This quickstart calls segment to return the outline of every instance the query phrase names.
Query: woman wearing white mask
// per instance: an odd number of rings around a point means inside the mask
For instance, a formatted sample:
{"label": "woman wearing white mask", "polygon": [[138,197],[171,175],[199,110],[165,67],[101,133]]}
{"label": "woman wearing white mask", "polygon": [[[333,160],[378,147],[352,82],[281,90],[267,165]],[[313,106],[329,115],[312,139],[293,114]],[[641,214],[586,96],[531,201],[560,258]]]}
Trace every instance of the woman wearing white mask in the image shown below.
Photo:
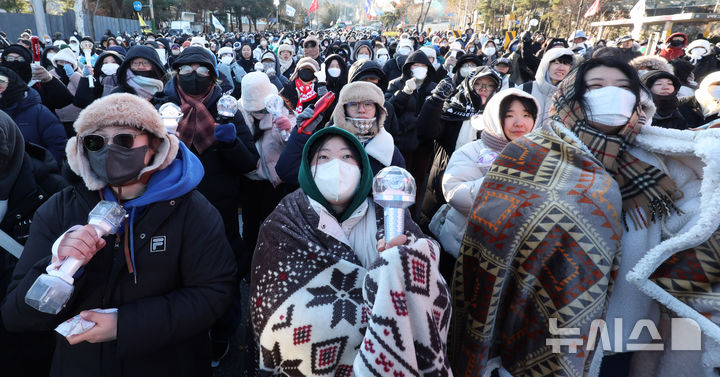
{"label": "woman wearing white mask", "polygon": [[371,42],[366,40],[356,42],[354,46],[353,51],[351,58],[351,62],[354,62],[358,60],[372,60],[375,58],[375,54],[374,49]]}
{"label": "woman wearing white mask", "polygon": [[[703,318],[703,302],[716,292],[699,287],[700,281],[718,282],[705,263],[695,264],[697,274],[686,275],[681,271],[707,255],[718,255],[715,232],[720,222],[716,200],[720,199],[717,163],[712,157],[720,153],[719,132],[714,130],[699,132],[662,129],[648,126],[655,109],[648,106],[636,70],[615,58],[595,58],[580,64],[560,85],[554,97],[549,121],[531,133],[508,144],[498,156],[486,176],[470,214],[453,281],[454,304],[453,337],[449,351],[455,373],[462,375],[489,375],[494,368],[515,375],[531,374],[540,359],[544,365],[553,365],[554,375],[572,375],[584,370],[587,375],[627,375],[643,353],[611,346],[628,339],[638,343],[650,343],[650,333],[634,334],[639,319],[651,322],[665,340],[669,335],[661,324],[661,303],[668,312],[679,312],[697,322],[704,334],[717,333],[717,324]],[[713,354],[703,344],[702,351],[692,353],[693,362],[679,362],[677,352],[659,353],[642,371],[652,376],[709,375],[700,359]],[[594,334],[590,325],[604,319],[602,343],[583,344],[573,356],[552,350],[545,341],[557,333],[555,329],[574,328],[577,334]],[[530,331],[519,337],[516,328]],[[712,236],[713,246],[702,244]],[[618,317],[627,325],[619,327]]]}
{"label": "woman wearing white mask", "polygon": [[[73,96],[76,95],[79,86],[84,79],[82,73],[78,72],[82,69],[77,65],[79,64],[73,51],[68,48],[64,48],[57,53],[51,60],[55,68],[50,72],[53,76],[62,82]],[[73,129],[72,125],[77,118],[81,109],[72,104],[54,110],[65,129],[68,137],[73,136]]]}
{"label": "woman wearing white mask", "polygon": [[235,52],[232,47],[223,47],[218,50],[218,60],[217,69],[221,74],[230,79],[228,83],[232,90],[232,96],[238,99],[241,95],[241,85],[242,79],[247,73],[237,62],[235,56]]}
{"label": "woman wearing white mask", "polygon": [[94,66],[92,79],[93,87],[89,87],[91,78],[86,78],[80,81],[73,102],[74,105],[82,108],[86,107],[95,100],[110,94],[118,85],[118,80],[117,76],[119,67],[124,61],[124,57],[115,51],[109,50],[101,54],[98,58]]}
{"label": "woman wearing white mask", "polygon": [[686,121],[689,128],[694,128],[713,123],[720,117],[720,72],[715,72],[706,76],[697,89],[693,96],[682,98],[678,109]]}
{"label": "woman wearing white mask", "polygon": [[387,49],[385,48],[379,48],[376,52],[376,57],[375,59],[381,67],[384,66],[389,59],[389,53]]}
{"label": "woman wearing white mask", "polygon": [[419,132],[418,117],[425,101],[437,84],[430,79],[434,74],[435,70],[424,52],[416,51],[408,57],[403,66],[403,72],[402,76],[390,82],[389,87],[385,94],[385,98],[394,106],[400,128],[396,143],[405,159],[410,172],[418,182],[423,182],[432,161],[432,139]]}
{"label": "woman wearing white mask", "polygon": [[700,82],[710,73],[720,70],[720,62],[715,52],[715,48],[711,45],[709,41],[703,39],[699,39],[690,43],[685,49],[686,54],[695,66],[694,73],[695,81]]}
{"label": "woman wearing white mask", "polygon": [[[304,147],[299,176],[300,188],[284,198],[268,218],[260,233],[251,269],[251,317],[260,356],[259,368],[263,373],[281,369],[286,375],[329,376],[359,376],[386,375],[390,364],[397,375],[419,375],[432,368],[440,375],[451,375],[445,355],[445,342],[450,313],[447,286],[437,272],[437,245],[423,234],[405,210],[405,233],[385,243],[383,210],[369,197],[373,178],[370,163],[362,145],[352,134],[338,127],[327,127],[315,133]],[[374,362],[381,354],[385,365]],[[441,360],[428,365],[428,360]]]}
{"label": "woman wearing white mask", "polygon": [[482,52],[484,56],[484,60],[483,65],[492,66],[498,57],[498,50],[496,45],[493,40],[488,39],[482,46]]}

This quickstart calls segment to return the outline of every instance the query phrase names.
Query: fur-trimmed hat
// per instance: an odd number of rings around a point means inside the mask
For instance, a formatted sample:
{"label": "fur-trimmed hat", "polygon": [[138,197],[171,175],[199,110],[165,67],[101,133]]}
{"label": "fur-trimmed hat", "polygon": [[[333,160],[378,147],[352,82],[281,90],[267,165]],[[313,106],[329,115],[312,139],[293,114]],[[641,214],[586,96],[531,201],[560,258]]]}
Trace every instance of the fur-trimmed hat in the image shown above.
{"label": "fur-trimmed hat", "polygon": [[267,75],[263,72],[256,71],[247,74],[242,78],[241,85],[242,95],[240,101],[240,103],[244,111],[249,112],[260,111],[266,108],[265,102],[265,98],[270,95],[278,93],[276,86],[271,83]]}
{"label": "fur-trimmed hat", "polygon": [[168,134],[163,124],[162,119],[154,107],[147,101],[138,96],[125,93],[119,93],[100,98],[81,111],[73,126],[78,136],[70,138],[66,146],[66,153],[69,165],[73,172],[81,177],[89,190],[99,190],[106,186],[107,182],[102,181],[91,169],[86,153],[81,141],[82,137],[102,128],[115,126],[136,128],[147,132],[161,140],[151,163],[140,172],[137,179],[146,183],[154,171],[163,169],[171,164],[178,152],[179,142],[176,136]]}
{"label": "fur-trimmed hat", "polygon": [[370,100],[376,103],[376,114],[377,122],[375,127],[370,131],[374,135],[378,133],[380,128],[384,127],[384,122],[388,114],[384,108],[385,98],[382,91],[377,85],[370,82],[360,81],[347,83],[340,92],[338,101],[332,115],[332,119],[335,126],[342,128],[354,134],[357,132],[353,124],[346,120],[347,115],[345,111],[345,105],[351,102],[360,102]]}
{"label": "fur-trimmed hat", "polygon": [[281,44],[278,48],[278,52],[277,50],[278,56],[281,52],[285,51],[290,52],[292,56],[293,54],[294,56],[294,47],[288,44]]}
{"label": "fur-trimmed hat", "polygon": [[639,56],[633,59],[629,63],[630,65],[639,70],[640,68],[645,67],[649,68],[648,71],[654,70],[658,70],[667,72],[671,74],[675,73],[672,65],[670,65],[666,59],[657,55],[648,55],[646,56]]}

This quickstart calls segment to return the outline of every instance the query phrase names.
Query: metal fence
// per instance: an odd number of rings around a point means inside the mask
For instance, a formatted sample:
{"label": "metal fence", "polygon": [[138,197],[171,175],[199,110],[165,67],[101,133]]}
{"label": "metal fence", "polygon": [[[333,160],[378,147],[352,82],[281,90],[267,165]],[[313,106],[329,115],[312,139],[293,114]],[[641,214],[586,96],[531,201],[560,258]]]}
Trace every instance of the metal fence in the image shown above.
{"label": "metal fence", "polygon": [[[0,13],[0,31],[5,32],[11,42],[15,42],[27,27],[35,32],[38,30],[33,14],[22,14]],[[126,32],[140,32],[139,20],[117,18],[101,16],[94,16],[94,39],[99,40],[108,28],[114,34]],[[75,13],[71,9],[62,15],[46,15],[46,20],[48,29],[48,33],[52,36],[55,32],[60,32],[64,38],[68,38],[76,30],[75,25]],[[86,33],[90,34],[90,18],[93,15],[86,15],[84,28]]]}

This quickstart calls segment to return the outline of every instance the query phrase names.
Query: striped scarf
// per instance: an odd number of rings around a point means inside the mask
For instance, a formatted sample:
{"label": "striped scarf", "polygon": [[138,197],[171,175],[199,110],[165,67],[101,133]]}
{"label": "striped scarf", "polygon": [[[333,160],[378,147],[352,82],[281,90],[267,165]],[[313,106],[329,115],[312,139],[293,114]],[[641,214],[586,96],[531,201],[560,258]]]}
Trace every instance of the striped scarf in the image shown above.
{"label": "striped scarf", "polygon": [[[573,100],[574,92],[574,84],[577,78],[577,69],[574,69],[560,84],[553,98],[549,118],[562,123],[567,128],[574,132],[613,177],[618,184],[622,196],[625,228],[629,229],[627,225],[627,217],[632,221],[635,229],[646,228],[649,222],[654,222],[673,212],[681,213],[674,203],[682,194],[678,189],[674,181],[659,169],[640,160],[626,150],[634,143],[635,139],[646,119],[642,110],[638,107],[626,125],[616,134],[605,134],[587,123],[582,106]],[[645,217],[640,209],[644,209]]]}

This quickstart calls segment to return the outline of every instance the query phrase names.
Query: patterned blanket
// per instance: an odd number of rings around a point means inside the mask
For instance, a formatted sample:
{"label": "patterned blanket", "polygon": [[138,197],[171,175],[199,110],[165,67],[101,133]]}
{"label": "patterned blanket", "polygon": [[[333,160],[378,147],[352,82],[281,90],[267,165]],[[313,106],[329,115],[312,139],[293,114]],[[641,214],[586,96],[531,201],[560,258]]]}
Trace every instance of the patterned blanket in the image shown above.
{"label": "patterned blanket", "polygon": [[487,175],[475,202],[456,267],[453,289],[454,313],[450,343],[453,369],[458,376],[483,376],[490,360],[499,356],[502,366],[514,376],[584,376],[594,355],[583,348],[576,353],[554,353],[545,340],[553,338],[549,323],[551,318],[557,318],[557,327],[580,328],[580,334],[588,334],[592,320],[604,317],[620,257],[622,199],[617,184],[602,166],[569,130],[554,124],[547,125],[507,145]]}
{"label": "patterned blanket", "polygon": [[[350,247],[318,229],[319,217],[302,191],[298,190],[286,197],[264,223],[253,260],[251,288],[251,318],[260,354],[260,375],[315,376],[451,376],[446,356],[446,339],[451,311],[448,288],[437,270],[439,248],[425,237],[406,212],[406,233],[411,241],[409,246],[397,247],[383,251],[369,269],[364,268]],[[377,240],[383,236],[382,208],[375,206],[377,224]]]}

